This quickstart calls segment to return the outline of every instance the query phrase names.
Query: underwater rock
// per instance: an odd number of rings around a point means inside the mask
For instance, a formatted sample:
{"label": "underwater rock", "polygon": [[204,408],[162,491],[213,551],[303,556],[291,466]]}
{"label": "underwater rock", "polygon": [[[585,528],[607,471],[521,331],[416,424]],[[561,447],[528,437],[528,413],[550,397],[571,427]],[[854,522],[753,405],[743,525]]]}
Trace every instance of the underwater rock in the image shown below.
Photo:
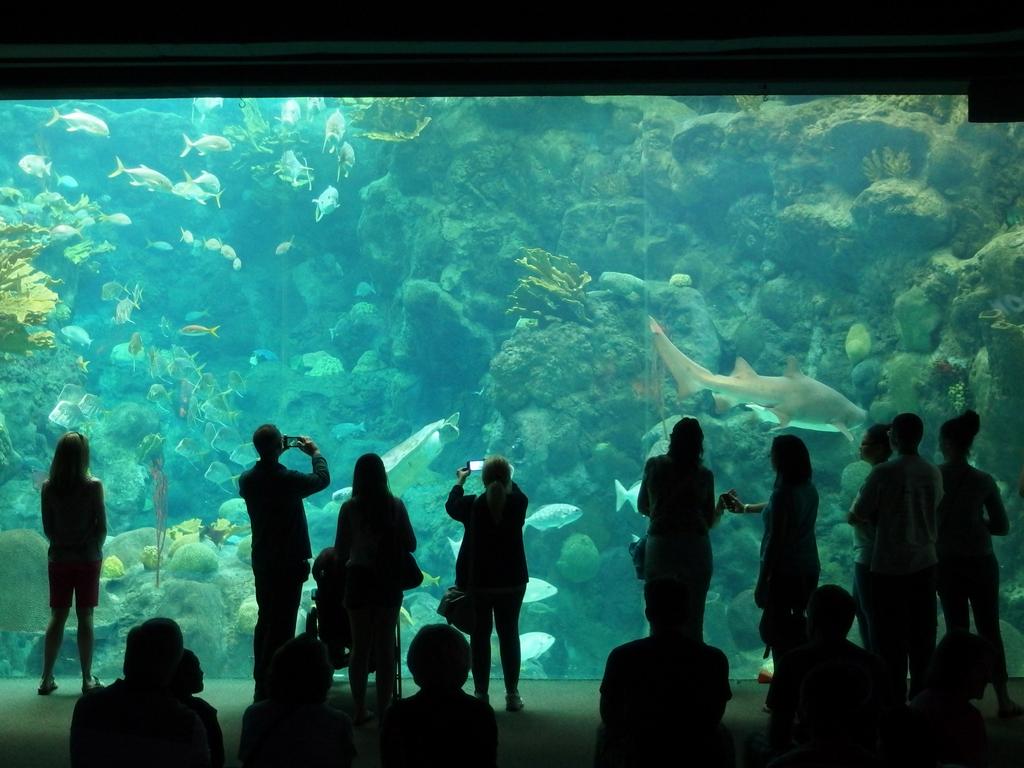
{"label": "underwater rock", "polygon": [[24,529],[15,529],[0,532],[0,583],[6,586],[0,590],[0,630],[18,632],[40,632],[46,628],[50,616],[49,601],[49,586],[47,570],[47,541],[35,531]]}
{"label": "underwater rock", "polygon": [[877,358],[871,358],[862,361],[853,367],[851,371],[851,379],[858,399],[863,402],[868,402],[877,394],[882,374],[882,364]]}
{"label": "underwater rock", "polygon": [[852,265],[846,261],[848,245],[852,237],[853,220],[850,210],[850,203],[846,198],[835,197],[827,202],[795,203],[784,208],[777,216],[775,237],[769,241],[769,255],[783,267],[803,269],[822,274],[836,268],[848,268]]}
{"label": "underwater rock", "polygon": [[248,535],[239,540],[236,550],[236,555],[238,559],[244,563],[251,565],[252,539],[252,535]]}
{"label": "underwater rock", "polygon": [[928,297],[920,286],[915,285],[895,298],[894,315],[900,334],[902,346],[909,352],[931,352],[936,346],[934,335],[942,320],[942,311]]}
{"label": "underwater rock", "polygon": [[14,449],[12,440],[6,424],[6,419],[3,413],[0,413],[0,485],[4,484],[19,471],[22,461],[20,456]]}
{"label": "underwater rock", "polygon": [[807,318],[810,304],[804,282],[785,276],[781,276],[765,282],[758,294],[758,307],[762,315],[782,328],[790,328]]}
{"label": "underwater rock", "polygon": [[212,584],[183,579],[174,579],[161,584],[162,599],[153,615],[172,616],[181,628],[185,646],[198,656],[207,675],[211,677],[217,676],[224,661],[224,640],[225,606],[219,589]]}
{"label": "underwater rock", "polygon": [[894,415],[903,412],[920,412],[920,396],[919,391],[922,385],[922,377],[927,365],[927,356],[919,354],[905,353],[897,353],[884,362],[882,368],[882,388],[885,393],[876,403],[880,402],[885,405],[876,411],[874,403],[869,413],[873,422],[889,422]]}
{"label": "underwater rock", "polygon": [[385,369],[386,367],[379,354],[376,350],[367,350],[360,355],[356,364],[351,371],[354,373],[361,374],[377,372]]}
{"label": "underwater rock", "polygon": [[577,583],[584,583],[594,578],[598,573],[600,566],[600,554],[592,539],[585,534],[575,533],[568,537],[563,544],[556,566],[560,574],[565,578]]}
{"label": "underwater rock", "polygon": [[601,273],[597,282],[600,287],[609,291],[613,294],[632,302],[642,301],[646,295],[646,285],[643,279],[629,273],[605,271]]}
{"label": "underwater rock", "polygon": [[871,243],[875,249],[903,249],[913,252],[927,251],[947,242],[951,231],[950,209],[944,198],[936,191],[917,181],[891,178],[877,181],[858,195],[853,204],[851,211],[859,238]]}
{"label": "underwater rock", "polygon": [[259,609],[256,596],[254,595],[243,600],[239,606],[236,616],[235,628],[238,633],[244,635],[253,635],[258,617]]}
{"label": "underwater rock", "polygon": [[199,543],[202,539],[201,535],[199,531],[187,533],[181,533],[173,537],[169,537],[170,543],[165,550],[165,556],[168,560],[173,558],[180,549],[189,544]]}
{"label": "underwater rock", "polygon": [[126,574],[126,569],[124,563],[116,556],[109,556],[103,559],[101,566],[100,577],[106,579],[112,579],[114,580],[123,578]]}
{"label": "underwater rock", "polygon": [[[97,475],[103,480],[105,502],[108,516],[108,526],[112,529],[134,527],[139,516],[139,511],[145,507],[145,501],[150,494],[148,484],[149,476],[146,468],[134,462],[134,449],[131,454],[109,451]],[[93,440],[101,445],[103,441]]]}
{"label": "underwater rock", "polygon": [[623,264],[640,263],[644,256],[645,228],[645,202],[640,199],[613,199],[597,201],[586,201],[570,207],[565,211],[555,252],[577,262],[585,262],[589,271],[596,272],[612,269],[621,269]]}
{"label": "underwater rock", "polygon": [[233,498],[224,502],[219,506],[217,516],[219,518],[224,518],[236,524],[247,524],[249,520],[246,503],[244,499],[240,498]]}
{"label": "underwater rock", "polygon": [[177,573],[210,574],[217,572],[219,565],[217,553],[207,542],[188,542],[176,550],[167,566],[168,572]]}
{"label": "underwater rock", "polygon": [[[1015,302],[1008,301],[1005,297],[1024,297],[1024,227],[1019,226],[995,237],[981,248],[977,254],[977,259],[984,283],[995,295],[991,297],[993,301],[1001,300],[1005,307],[1004,312],[1009,315],[1020,315],[1020,309]],[[1024,322],[1024,314],[1018,319],[1010,318],[1015,322]]]}
{"label": "underwater rock", "polygon": [[106,555],[117,557],[121,562],[130,566],[141,561],[144,548],[150,545],[155,545],[157,537],[156,529],[152,527],[146,527],[131,530],[113,537],[104,545],[103,550]]}
{"label": "underwater rock", "polygon": [[863,323],[855,323],[849,328],[845,343],[845,349],[848,359],[855,365],[862,361],[870,354],[871,348],[871,337],[868,329]]}
{"label": "underwater rock", "polygon": [[341,360],[323,351],[317,351],[300,355],[297,363],[307,377],[315,377],[334,376],[345,372]]}
{"label": "underwater rock", "polygon": [[[161,432],[161,425],[159,416],[150,405],[133,402],[122,402],[108,411],[100,427],[100,437],[116,443],[121,447],[134,453],[136,448],[147,435]],[[106,490],[108,477],[104,475],[104,485]],[[120,457],[116,457],[119,464]]]}

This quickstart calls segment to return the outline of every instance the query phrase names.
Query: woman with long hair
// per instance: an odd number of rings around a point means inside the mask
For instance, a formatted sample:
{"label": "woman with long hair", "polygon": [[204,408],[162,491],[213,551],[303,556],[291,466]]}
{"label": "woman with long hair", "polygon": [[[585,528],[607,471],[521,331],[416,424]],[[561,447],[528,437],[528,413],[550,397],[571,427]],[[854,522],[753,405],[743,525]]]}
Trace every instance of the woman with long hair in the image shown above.
{"label": "woman with long hair", "polygon": [[528,579],[523,533],[528,499],[511,479],[511,467],[505,458],[497,455],[486,458],[482,469],[483,495],[464,494],[463,486],[471,471],[466,466],[456,470],[456,482],[451,490],[445,507],[448,514],[465,525],[466,531],[456,564],[457,583],[470,593],[474,610],[474,625],[471,633],[472,673],[476,697],[488,702],[491,655],[490,640],[493,626],[497,630],[500,655],[506,693],[506,711],[519,711],[524,707],[518,688],[521,659],[519,632],[519,617]]}
{"label": "woman with long hair", "polygon": [[674,424],[666,454],[652,457],[646,462],[637,500],[638,512],[650,518],[644,563],[644,581],[668,577],[673,577],[686,584],[690,598],[688,615],[685,625],[687,635],[698,642],[703,642],[703,623],[706,599],[712,575],[713,561],[709,530],[719,521],[725,502],[715,503],[714,474],[703,465],[703,432],[697,419],[686,417]]}
{"label": "woman with long hair", "polygon": [[947,628],[970,631],[969,607],[973,612],[977,633],[991,644],[996,655],[992,681],[998,700],[999,717],[1018,717],[1024,712],[1008,693],[1006,660],[999,622],[999,566],[992,547],[992,536],[1005,536],[1009,531],[1009,520],[998,488],[992,476],[971,466],[968,461],[973,442],[980,429],[980,417],[972,409],[943,423],[940,429],[940,448],[946,461],[939,467],[943,481],[943,497],[938,508],[938,529],[936,547],[938,558],[938,592]]}
{"label": "woman with long hair", "polygon": [[352,633],[352,645],[349,663],[349,678],[355,704],[354,722],[357,726],[372,719],[376,714],[365,706],[370,651],[374,652],[377,711],[382,714],[390,703],[396,671],[395,640],[398,618],[402,600],[402,590],[397,581],[397,553],[415,551],[417,543],[404,502],[391,493],[385,467],[380,456],[371,453],[362,455],[354,465],[351,497],[340,509],[335,547],[339,561],[346,564],[346,575],[344,604],[348,614]]}
{"label": "woman with long hair", "polygon": [[771,464],[776,474],[773,490],[768,503],[744,504],[733,490],[725,495],[724,500],[734,513],[761,513],[764,523],[759,572],[754,595],[756,605],[763,610],[759,628],[761,636],[775,659],[806,641],[806,606],[812,592],[816,589],[820,571],[820,564],[816,541],[815,526],[818,508],[818,493],[812,481],[812,468],[809,453],[803,441],[795,435],[781,435],[774,438],[771,448]]}
{"label": "woman with long hair", "polygon": [[47,696],[57,688],[53,672],[73,598],[78,622],[77,639],[82,678],[82,692],[86,693],[103,686],[91,672],[94,642],[93,611],[98,602],[102,549],[107,531],[102,483],[89,474],[89,443],[84,434],[73,431],[64,434],[57,442],[48,478],[41,486],[41,511],[43,530],[49,542],[48,559],[51,617],[45,634],[43,670],[37,693]]}

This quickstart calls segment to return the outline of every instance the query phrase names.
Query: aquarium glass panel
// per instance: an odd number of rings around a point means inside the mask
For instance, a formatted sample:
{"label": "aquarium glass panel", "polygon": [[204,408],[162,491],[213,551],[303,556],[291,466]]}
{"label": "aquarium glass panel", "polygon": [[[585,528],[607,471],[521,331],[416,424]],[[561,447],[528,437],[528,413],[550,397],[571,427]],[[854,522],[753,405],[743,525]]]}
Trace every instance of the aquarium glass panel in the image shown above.
{"label": "aquarium glass panel", "polygon": [[[332,544],[356,458],[369,451],[385,456],[392,488],[410,510],[424,583],[404,596],[402,651],[420,626],[441,620],[435,609],[453,574],[463,527],[444,512],[457,467],[495,453],[507,456],[530,503],[524,535],[530,578],[521,616],[524,678],[600,678],[609,650],[648,631],[629,544],[648,529],[636,496],[646,459],[665,452],[672,427],[684,414],[700,419],[716,494],[734,489],[745,504],[767,501],[775,478],[768,451],[776,434],[798,434],[810,450],[820,500],[816,528],[822,582],[852,587],[854,541],[846,514],[869,469],[857,456],[865,426],[913,410],[926,421],[923,455],[939,463],[937,428],[967,407],[982,417],[971,460],[996,477],[1012,526],[998,539],[1003,629],[1011,676],[1024,670],[1024,577],[1017,483],[1024,421],[1019,389],[1024,371],[1024,136],[1015,125],[969,125],[965,98],[946,96],[742,97],[288,98],[0,102],[0,676],[37,675],[49,611],[39,492],[60,434],[78,429],[91,439],[93,473],[103,481],[109,530],[102,569],[95,670],[105,680],[118,677],[127,629],[155,614],[176,618],[209,677],[249,677],[255,609],[247,511],[237,492],[238,475],[256,461],[251,434],[263,422],[315,440],[330,465],[331,485],[305,502],[314,555]],[[714,570],[704,605],[704,638],[727,652],[734,678],[755,678],[764,653],[753,596],[763,529],[760,515],[725,514],[710,533]],[[73,613],[56,673],[77,672]],[[292,448],[281,461],[308,472],[309,458]],[[313,606],[311,578],[304,589],[300,625]],[[466,489],[480,493],[480,472],[473,472]]]}

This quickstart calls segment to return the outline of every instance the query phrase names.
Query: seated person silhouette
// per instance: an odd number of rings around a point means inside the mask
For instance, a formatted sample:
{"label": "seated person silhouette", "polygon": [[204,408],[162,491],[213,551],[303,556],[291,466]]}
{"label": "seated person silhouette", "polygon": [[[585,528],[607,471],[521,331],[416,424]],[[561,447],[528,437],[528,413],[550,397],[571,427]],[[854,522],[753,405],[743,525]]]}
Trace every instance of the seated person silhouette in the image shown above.
{"label": "seated person silhouette", "polygon": [[800,701],[799,708],[801,720],[808,728],[809,742],[796,747],[770,762],[767,768],[882,768],[882,763],[872,749],[868,749],[858,742],[858,729],[850,727],[851,721],[855,722],[861,719],[865,710],[871,708],[872,684],[868,674],[860,664],[843,661],[828,661],[813,668],[804,676],[800,689]]}
{"label": "seated person silhouette", "polygon": [[852,643],[846,639],[855,619],[856,602],[848,592],[839,586],[830,584],[818,587],[809,598],[807,613],[808,642],[791,650],[777,661],[766,702],[771,711],[767,745],[761,735],[754,735],[748,743],[747,765],[751,766],[762,765],[769,759],[789,750],[794,742],[801,743],[808,741],[807,724],[798,716],[799,696],[804,679],[816,667],[829,661],[840,661],[855,665],[863,669],[871,685],[868,703],[859,722],[846,724],[855,732],[855,740],[868,750],[874,750],[877,740],[878,718],[882,710],[892,705],[891,685],[887,671],[880,658]]}
{"label": "seated person silhouette", "polygon": [[658,578],[645,583],[646,614],[651,627],[651,636],[621,645],[610,652],[601,686],[600,712],[602,723],[599,729],[595,766],[602,768],[662,765],[666,754],[674,755],[681,765],[732,766],[735,759],[731,735],[721,722],[727,701],[731,698],[728,661],[723,652],[687,636],[688,596],[686,585],[672,578]]}
{"label": "seated person silhouette", "polygon": [[879,723],[879,754],[886,768],[937,768],[937,754],[928,723],[923,715],[913,711],[905,704],[900,704],[884,713]]}
{"label": "seated person silhouette", "polygon": [[122,679],[79,700],[76,704],[71,722],[70,751],[72,767],[135,768],[142,763],[151,768],[205,768],[211,764],[206,732],[198,715],[180,703],[171,692],[169,685],[183,652],[183,642],[180,628],[172,619],[153,618],[130,630],[127,637]]}
{"label": "seated person silhouette", "polygon": [[497,727],[494,712],[488,703],[462,691],[470,670],[470,648],[462,633],[447,624],[432,624],[421,628],[409,645],[407,664],[419,691],[408,698],[393,701],[386,713],[381,726],[380,749],[382,768],[409,768],[413,766],[444,766],[448,768],[495,768],[497,758]]}
{"label": "seated person silhouette", "polygon": [[333,673],[325,645],[313,636],[305,633],[288,641],[275,652],[271,662],[268,677],[269,698],[249,706],[243,716],[239,750],[239,757],[244,768],[291,768],[298,765],[307,768],[350,768],[356,752],[353,742],[353,725],[348,715],[327,705],[326,700],[333,681]]}
{"label": "seated person silhouette", "polygon": [[193,695],[204,690],[204,675],[198,658],[193,651],[185,648],[170,685],[171,692],[182,704],[196,713],[204,725],[210,750],[211,760],[211,768],[222,768],[225,764],[225,756],[222,731],[217,718],[217,710],[203,699]]}
{"label": "seated person silhouette", "polygon": [[995,649],[986,639],[962,630],[952,630],[938,644],[929,669],[924,689],[908,704],[911,711],[922,715],[927,722],[939,761],[969,768],[982,768],[989,765],[989,746],[984,720],[980,712],[970,703],[970,699],[981,699],[993,672],[995,661]]}

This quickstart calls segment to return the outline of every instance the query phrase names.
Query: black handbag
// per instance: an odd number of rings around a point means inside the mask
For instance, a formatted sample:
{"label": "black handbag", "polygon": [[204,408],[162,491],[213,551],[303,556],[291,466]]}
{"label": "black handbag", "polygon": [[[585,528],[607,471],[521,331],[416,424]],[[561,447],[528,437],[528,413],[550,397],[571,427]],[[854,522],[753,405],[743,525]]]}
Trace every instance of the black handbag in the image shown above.
{"label": "black handbag", "polygon": [[450,586],[445,592],[441,599],[436,612],[445,618],[448,623],[468,635],[473,628],[474,616],[472,601],[470,595],[454,586]]}
{"label": "black handbag", "polygon": [[398,574],[398,586],[404,591],[414,589],[420,586],[424,579],[423,573],[414,557],[412,553],[403,550],[399,555],[397,574]]}

